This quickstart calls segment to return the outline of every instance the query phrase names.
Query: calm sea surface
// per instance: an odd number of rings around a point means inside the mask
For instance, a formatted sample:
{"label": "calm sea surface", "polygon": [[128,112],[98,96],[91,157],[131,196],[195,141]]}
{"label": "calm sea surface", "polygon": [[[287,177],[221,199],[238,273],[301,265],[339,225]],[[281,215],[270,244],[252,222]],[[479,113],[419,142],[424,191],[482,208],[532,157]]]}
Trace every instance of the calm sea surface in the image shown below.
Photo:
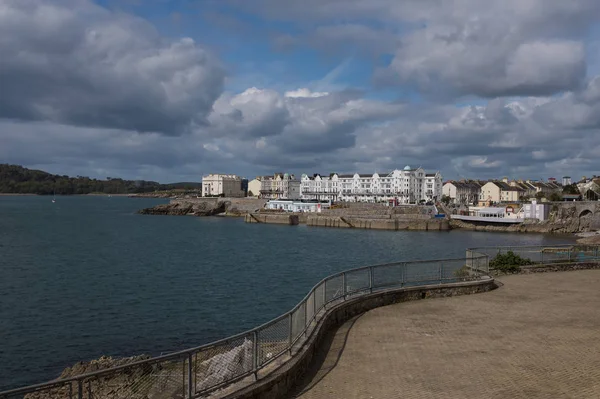
{"label": "calm sea surface", "polygon": [[242,219],[147,216],[133,214],[137,209],[167,202],[163,200],[96,197],[58,197],[54,205],[49,197],[0,197],[0,390],[56,378],[64,368],[80,360],[89,360],[103,355],[126,356],[144,353],[159,354],[205,343],[252,328],[290,309],[323,277],[348,268],[397,260],[429,259],[464,256],[464,248],[471,246],[532,244],[568,242],[571,238],[537,235],[466,232],[398,232],[245,224]]}

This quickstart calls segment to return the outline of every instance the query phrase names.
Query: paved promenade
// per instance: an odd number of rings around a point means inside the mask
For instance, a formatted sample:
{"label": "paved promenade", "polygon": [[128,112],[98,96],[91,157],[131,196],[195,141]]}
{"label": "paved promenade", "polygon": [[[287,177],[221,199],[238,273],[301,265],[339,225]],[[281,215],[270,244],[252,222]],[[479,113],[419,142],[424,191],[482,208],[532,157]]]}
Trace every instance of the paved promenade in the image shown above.
{"label": "paved promenade", "polygon": [[600,270],[582,271],[501,277],[502,287],[489,293],[458,297],[417,301],[378,308],[349,321],[338,330],[322,364],[317,367],[295,391],[293,397],[322,399],[327,398],[393,399],[430,398],[600,398]]}

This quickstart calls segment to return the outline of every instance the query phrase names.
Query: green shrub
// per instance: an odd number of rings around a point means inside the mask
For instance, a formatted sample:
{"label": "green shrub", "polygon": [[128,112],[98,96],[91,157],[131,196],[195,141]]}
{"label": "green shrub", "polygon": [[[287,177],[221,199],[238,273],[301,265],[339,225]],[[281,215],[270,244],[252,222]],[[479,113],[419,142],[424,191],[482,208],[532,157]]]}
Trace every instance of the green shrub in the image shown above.
{"label": "green shrub", "polygon": [[517,273],[521,270],[521,266],[530,265],[534,264],[530,259],[521,257],[522,256],[516,255],[513,251],[509,251],[505,254],[498,254],[495,258],[490,261],[490,267],[498,271],[505,273]]}

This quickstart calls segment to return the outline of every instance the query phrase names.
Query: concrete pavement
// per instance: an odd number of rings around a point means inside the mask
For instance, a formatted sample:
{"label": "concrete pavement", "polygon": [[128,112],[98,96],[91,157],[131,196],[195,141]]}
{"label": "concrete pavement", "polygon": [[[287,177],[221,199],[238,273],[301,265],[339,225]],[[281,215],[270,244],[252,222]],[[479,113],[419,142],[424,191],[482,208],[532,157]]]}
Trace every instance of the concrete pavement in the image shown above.
{"label": "concrete pavement", "polygon": [[375,309],[347,322],[333,335],[330,349],[324,351],[322,364],[316,364],[302,383],[298,385],[291,396],[306,399],[339,398],[351,399],[444,398],[600,398],[600,270],[579,271],[511,276],[500,278],[503,287],[489,293],[403,303]]}

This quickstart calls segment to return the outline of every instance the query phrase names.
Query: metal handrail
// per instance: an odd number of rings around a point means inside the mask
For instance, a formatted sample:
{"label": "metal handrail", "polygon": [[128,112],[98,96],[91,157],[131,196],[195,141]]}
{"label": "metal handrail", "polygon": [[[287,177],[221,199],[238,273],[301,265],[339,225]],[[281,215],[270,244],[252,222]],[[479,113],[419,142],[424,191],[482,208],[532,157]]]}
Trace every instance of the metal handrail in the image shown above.
{"label": "metal handrail", "polygon": [[[354,294],[366,291],[363,295],[370,293],[374,288],[383,288],[393,286],[404,286],[406,282],[403,270],[401,280],[396,282],[375,287],[373,283],[373,271],[384,267],[417,265],[427,263],[439,263],[440,267],[439,279],[434,279],[426,281],[414,281],[418,285],[429,284],[433,281],[439,280],[439,284],[444,284],[442,269],[444,262],[458,262],[478,260],[484,260],[488,263],[489,255],[475,252],[475,249],[469,249],[471,256],[456,258],[394,262],[359,267],[343,271],[326,277],[319,281],[300,302],[289,311],[257,327],[220,340],[168,354],[75,376],[0,392],[0,398],[6,398],[12,395],[30,393],[45,388],[52,388],[70,383],[77,382],[81,397],[82,382],[95,378],[111,375],[121,370],[130,369],[139,366],[156,364],[164,361],[189,358],[190,368],[187,383],[191,393],[191,375],[192,371],[191,360],[192,355],[244,338],[253,336],[255,340],[259,333],[289,317],[290,327],[287,345],[271,358],[261,363],[258,359],[258,352],[256,340],[253,345],[253,368],[199,392],[194,391],[192,397],[215,390],[246,377],[257,372],[288,351],[306,334],[313,322],[318,320],[317,315],[332,302],[341,299],[345,299],[348,293]],[[356,290],[347,292],[347,286],[346,275],[368,270],[369,284]],[[292,330],[292,316],[304,305],[304,319],[302,329],[294,337]],[[331,298],[327,298],[327,283],[342,276],[342,292],[337,291]],[[322,287],[323,293],[323,301],[317,309],[316,301],[317,290]],[[313,301],[313,315],[309,321],[307,307],[311,296]]]}

